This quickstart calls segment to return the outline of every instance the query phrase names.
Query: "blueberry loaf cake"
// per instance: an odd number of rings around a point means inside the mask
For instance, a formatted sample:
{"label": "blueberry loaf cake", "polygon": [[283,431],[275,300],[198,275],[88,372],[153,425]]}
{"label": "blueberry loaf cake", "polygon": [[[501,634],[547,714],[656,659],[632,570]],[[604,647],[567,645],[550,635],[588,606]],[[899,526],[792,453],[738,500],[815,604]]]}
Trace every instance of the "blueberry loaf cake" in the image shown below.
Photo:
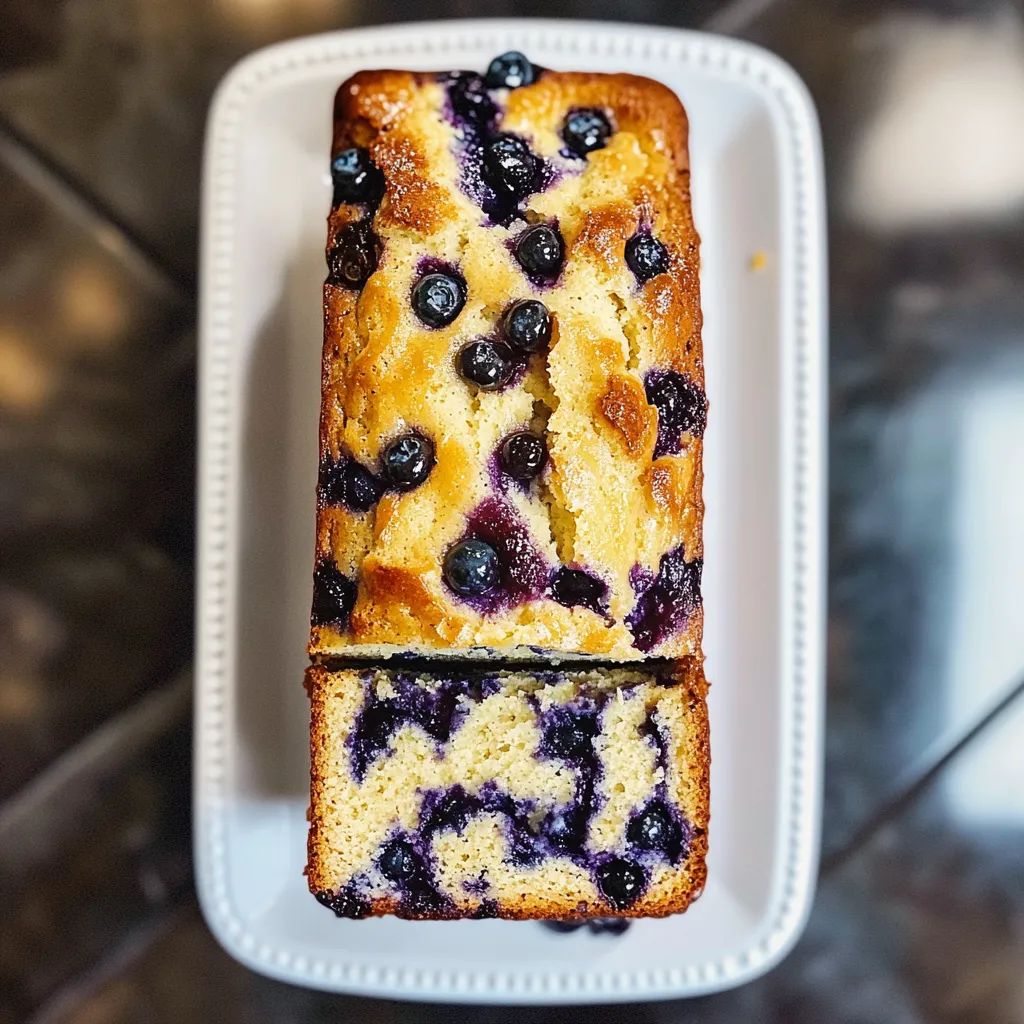
{"label": "blueberry loaf cake", "polygon": [[[698,278],[698,241],[690,210],[686,114],[672,91],[643,77],[545,71],[514,54],[496,60],[487,73],[361,72],[340,87],[335,106],[322,380],[315,586],[309,651],[314,656],[387,657],[396,652],[551,660],[592,656],[608,661],[699,656],[701,640],[702,433],[706,422]],[[559,885],[585,875],[558,868]]]}
{"label": "blueberry loaf cake", "polygon": [[579,918],[660,916],[683,911],[704,887],[707,841],[709,753],[704,681],[698,660],[688,658],[673,667],[485,672],[443,663],[434,671],[311,667],[306,678],[312,701],[312,801],[308,875],[311,889],[322,903],[344,917],[394,914],[415,919],[484,918]]}

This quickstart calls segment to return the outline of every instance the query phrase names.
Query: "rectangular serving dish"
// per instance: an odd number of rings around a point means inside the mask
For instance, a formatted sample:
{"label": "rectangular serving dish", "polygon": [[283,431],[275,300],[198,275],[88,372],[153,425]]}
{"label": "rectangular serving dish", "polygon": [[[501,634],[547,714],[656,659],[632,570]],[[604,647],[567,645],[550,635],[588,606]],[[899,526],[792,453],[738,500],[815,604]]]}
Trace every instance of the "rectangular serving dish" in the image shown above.
{"label": "rectangular serving dish", "polygon": [[[198,890],[207,922],[225,949],[251,968],[292,983],[368,995],[453,1002],[548,1003],[627,1001],[701,994],[741,984],[773,966],[796,941],[809,911],[817,866],[822,763],[825,428],[825,262],[822,165],[817,120],[806,90],[789,66],[757,47],[700,33],[584,22],[498,20],[415,24],[330,34],[281,44],[246,58],[223,80],[208,122],[202,219],[199,522],[195,757],[195,858]],[[313,548],[323,256],[333,91],[359,68],[484,68],[492,55],[514,47],[549,68],[636,72],[659,79],[678,92],[690,115],[693,210],[701,236],[707,390],[711,408],[705,443],[705,634],[712,728],[712,808],[708,885],[702,898],[682,917],[638,922],[622,937],[554,933],[538,924],[494,921],[435,923],[337,920],[309,896],[303,875],[308,799],[308,701],[302,686]]]}

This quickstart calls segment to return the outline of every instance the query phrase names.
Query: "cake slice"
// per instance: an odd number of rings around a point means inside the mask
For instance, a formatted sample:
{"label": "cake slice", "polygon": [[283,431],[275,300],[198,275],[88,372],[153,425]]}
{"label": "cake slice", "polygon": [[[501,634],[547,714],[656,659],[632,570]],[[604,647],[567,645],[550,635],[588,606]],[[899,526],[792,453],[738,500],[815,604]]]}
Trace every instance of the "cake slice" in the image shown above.
{"label": "cake slice", "polygon": [[697,661],[689,659],[672,668],[638,671],[630,668],[483,672],[441,665],[431,672],[392,668],[310,669],[312,771],[308,879],[313,894],[341,917],[390,914],[417,919],[484,918],[569,918],[661,916],[683,911],[703,890],[709,807],[709,752],[704,677]]}
{"label": "cake slice", "polygon": [[631,75],[555,72],[534,67],[520,55],[504,55],[484,77],[473,73],[362,72],[341,86],[336,98],[333,149],[334,205],[329,217],[314,601],[309,649],[312,656],[388,657],[395,652],[556,660],[592,656],[613,662],[699,655],[701,640],[702,437],[706,419],[698,277],[698,238],[691,217],[686,115],[677,97],[663,85]]}

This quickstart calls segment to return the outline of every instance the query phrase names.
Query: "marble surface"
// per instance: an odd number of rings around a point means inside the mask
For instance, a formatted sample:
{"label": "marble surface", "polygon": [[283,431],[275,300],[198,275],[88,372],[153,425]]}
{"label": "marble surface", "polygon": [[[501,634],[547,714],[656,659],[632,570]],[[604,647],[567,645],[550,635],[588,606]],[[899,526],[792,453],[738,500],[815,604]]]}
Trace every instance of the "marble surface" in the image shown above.
{"label": "marble surface", "polygon": [[766,979],[710,999],[601,1010],[602,1020],[1024,1024],[1024,757],[1024,695],[986,722],[987,713],[1024,678],[1024,289],[1024,14],[1008,0],[743,0],[678,4],[664,0],[459,3],[345,0],[11,0],[0,36],[0,865],[0,1022],[394,1020],[593,1020],[595,1010],[461,1010],[322,996],[259,979],[224,956],[199,920],[189,876],[187,683],[173,675],[190,658],[195,269],[199,163],[206,105],[217,80],[239,56],[261,44],[311,31],[414,18],[495,14],[582,16],[713,28],[748,38],[781,53],[808,82],[821,113],[829,187],[831,284],[829,641],[825,869],[810,926],[793,955]]}

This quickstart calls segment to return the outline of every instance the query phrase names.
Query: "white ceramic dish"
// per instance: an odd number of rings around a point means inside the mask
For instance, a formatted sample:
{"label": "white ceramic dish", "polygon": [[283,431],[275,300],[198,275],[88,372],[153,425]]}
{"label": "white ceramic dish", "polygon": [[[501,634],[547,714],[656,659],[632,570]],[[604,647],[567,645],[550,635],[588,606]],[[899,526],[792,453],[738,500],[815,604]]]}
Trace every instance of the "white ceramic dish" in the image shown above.
{"label": "white ceramic dish", "polygon": [[[706,993],[747,981],[776,963],[796,940],[810,907],[817,864],[821,766],[824,516],[825,287],[822,166],[816,118],[804,86],[785,64],[762,50],[726,39],[669,29],[551,21],[483,21],[420,24],[338,33],[281,44],[242,61],[221,84],[209,118],[203,203],[197,709],[195,741],[195,861],[200,898],[210,927],[229,953],[254,969],[293,983],[398,998],[505,1003],[634,1000]],[[711,414],[706,440],[705,616],[713,748],[711,849],[707,890],[689,914],[637,923],[622,938],[551,932],[534,923],[338,921],[308,895],[303,874],[307,803],[307,702],[303,686],[313,543],[321,289],[333,90],[360,67],[483,68],[492,55],[512,47],[555,68],[634,71],[658,78],[677,91],[691,115],[692,190],[703,250],[706,368]]]}

